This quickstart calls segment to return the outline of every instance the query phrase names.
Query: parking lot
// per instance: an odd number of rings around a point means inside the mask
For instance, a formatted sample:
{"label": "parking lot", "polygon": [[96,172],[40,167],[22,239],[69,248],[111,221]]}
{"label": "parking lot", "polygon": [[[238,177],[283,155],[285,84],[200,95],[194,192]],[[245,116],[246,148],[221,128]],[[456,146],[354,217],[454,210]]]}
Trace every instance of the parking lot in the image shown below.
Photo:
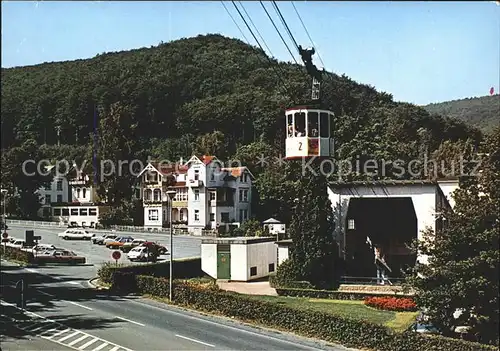
{"label": "parking lot", "polygon": [[[97,245],[87,240],[65,240],[57,236],[67,228],[29,228],[9,226],[8,232],[9,236],[24,240],[26,230],[34,230],[35,235],[43,237],[38,243],[55,245],[56,247],[70,250],[81,256],[85,257],[88,264],[100,265],[105,262],[115,262],[115,260],[111,257],[113,250],[107,248],[103,245]],[[201,238],[186,236],[174,236],[173,244],[174,246],[174,251],[173,259],[201,256]],[[135,239],[142,239],[157,242],[166,247],[170,250],[170,242],[168,234],[130,233],[126,233],[116,232],[116,235],[132,236]],[[117,261],[120,263],[129,263],[126,254],[122,253],[121,258]],[[170,255],[163,255],[158,259],[163,260],[168,260]],[[96,231],[95,236],[101,236],[102,232]],[[89,232],[94,233],[90,228]]]}

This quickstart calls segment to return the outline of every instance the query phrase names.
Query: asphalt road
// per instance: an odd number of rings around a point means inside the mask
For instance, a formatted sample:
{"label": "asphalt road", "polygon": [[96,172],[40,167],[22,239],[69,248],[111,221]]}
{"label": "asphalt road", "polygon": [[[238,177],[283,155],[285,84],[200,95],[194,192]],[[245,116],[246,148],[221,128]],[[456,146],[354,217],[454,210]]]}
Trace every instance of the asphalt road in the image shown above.
{"label": "asphalt road", "polygon": [[[58,237],[59,233],[63,232],[66,228],[33,228],[9,226],[8,232],[9,236],[21,239],[25,239],[25,230],[34,230],[35,235],[39,235],[43,238],[38,243],[50,244],[70,250],[86,258],[87,263],[96,265],[100,265],[105,262],[114,261],[111,256],[113,250],[108,249],[104,246],[92,244],[91,241],[79,240],[65,240]],[[192,257],[201,257],[201,240],[199,237],[187,236],[179,236],[175,235],[173,240],[174,248],[174,259]],[[137,233],[138,234],[128,233],[123,235],[131,236],[136,239],[141,239],[157,241],[170,249],[170,240],[169,235],[163,234]],[[118,263],[129,263],[129,261],[123,253]],[[160,260],[168,260],[170,255],[160,256]],[[102,235],[96,231],[96,236]],[[116,234],[121,235],[121,231]]]}
{"label": "asphalt road", "polygon": [[[28,269],[2,263],[1,280],[2,284],[0,301],[2,305],[0,316],[2,327],[2,350],[39,349],[75,349],[85,351],[168,350],[347,350],[340,346],[329,346],[324,343],[294,336],[290,334],[274,332],[252,327],[223,318],[207,316],[138,297],[130,296],[119,297],[110,295],[106,292],[89,289],[86,279],[75,279],[85,267],[71,267],[75,270],[70,274],[61,267]],[[27,312],[21,312],[15,305],[19,298],[19,292],[14,286],[19,279],[24,279],[28,284],[25,294]],[[47,343],[53,343],[53,348],[49,347]]]}

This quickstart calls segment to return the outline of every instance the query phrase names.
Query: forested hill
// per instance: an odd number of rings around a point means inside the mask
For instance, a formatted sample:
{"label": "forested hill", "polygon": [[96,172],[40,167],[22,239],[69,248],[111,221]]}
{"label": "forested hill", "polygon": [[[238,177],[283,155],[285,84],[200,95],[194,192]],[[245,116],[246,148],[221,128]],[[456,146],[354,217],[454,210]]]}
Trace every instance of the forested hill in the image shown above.
{"label": "forested hill", "polygon": [[456,118],[478,128],[487,133],[500,124],[500,94],[495,95],[462,99],[431,104],[424,106],[425,109],[429,112]]}
{"label": "forested hill", "polygon": [[[31,139],[39,145],[56,145],[58,127],[61,145],[91,145],[95,110],[98,110],[100,135],[124,136],[124,130],[138,143],[129,152],[171,158],[196,152],[214,153],[223,159],[233,156],[239,147],[257,141],[262,142],[277,150],[283,150],[284,108],[300,102],[309,96],[311,79],[307,76],[304,67],[269,60],[263,52],[238,40],[210,34],[159,45],[155,47],[99,55],[91,59],[49,63],[31,66],[2,69],[2,95],[1,116],[2,148],[7,149]],[[411,104],[393,102],[391,95],[357,83],[343,75],[328,74],[322,86],[325,104],[336,113],[335,136],[340,156],[348,157],[360,154],[367,156],[388,156],[406,159],[415,153],[423,135],[431,150],[447,139],[481,138],[479,132],[456,120],[431,115],[424,109]],[[117,125],[103,125],[102,119],[111,113],[126,114]],[[113,111],[109,109],[112,103],[118,103]]]}

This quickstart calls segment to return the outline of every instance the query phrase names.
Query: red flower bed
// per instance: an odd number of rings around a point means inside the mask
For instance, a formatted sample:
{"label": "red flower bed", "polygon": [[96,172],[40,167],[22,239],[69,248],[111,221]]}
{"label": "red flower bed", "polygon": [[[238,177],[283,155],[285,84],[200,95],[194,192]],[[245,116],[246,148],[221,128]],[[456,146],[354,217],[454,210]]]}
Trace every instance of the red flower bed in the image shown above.
{"label": "red flower bed", "polygon": [[371,297],[365,298],[364,303],[365,305],[373,307],[379,309],[384,310],[397,311],[401,312],[404,311],[416,311],[417,309],[416,303],[410,298],[404,298],[390,297],[386,296],[384,297]]}

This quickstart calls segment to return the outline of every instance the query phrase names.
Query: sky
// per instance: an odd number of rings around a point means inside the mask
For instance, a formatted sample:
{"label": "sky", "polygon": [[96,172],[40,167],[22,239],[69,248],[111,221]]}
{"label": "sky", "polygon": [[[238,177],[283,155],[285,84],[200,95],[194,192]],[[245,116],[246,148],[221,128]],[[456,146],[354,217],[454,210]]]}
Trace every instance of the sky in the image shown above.
{"label": "sky", "polygon": [[[496,94],[500,89],[500,6],[493,1],[459,2],[364,2],[296,1],[295,5],[319,53],[313,57],[317,66],[338,74],[344,74],[360,83],[373,85],[377,90],[392,94],[396,101],[405,101],[420,105],[463,98],[488,95],[492,86]],[[94,57],[100,53],[155,46],[160,43],[210,33],[217,33],[246,41],[244,36],[255,46],[255,41],[230,1],[223,1],[242,30],[244,37],[220,1],[191,2],[101,1],[1,1],[1,64],[3,68]],[[268,54],[282,61],[293,61],[291,56],[258,1],[245,1],[240,3],[248,13],[271,52],[261,43]],[[305,47],[311,43],[291,3],[286,1],[277,1],[278,5],[297,43]],[[291,42],[269,1],[263,1],[289,46]],[[296,61],[301,62],[298,53],[293,51]]]}

